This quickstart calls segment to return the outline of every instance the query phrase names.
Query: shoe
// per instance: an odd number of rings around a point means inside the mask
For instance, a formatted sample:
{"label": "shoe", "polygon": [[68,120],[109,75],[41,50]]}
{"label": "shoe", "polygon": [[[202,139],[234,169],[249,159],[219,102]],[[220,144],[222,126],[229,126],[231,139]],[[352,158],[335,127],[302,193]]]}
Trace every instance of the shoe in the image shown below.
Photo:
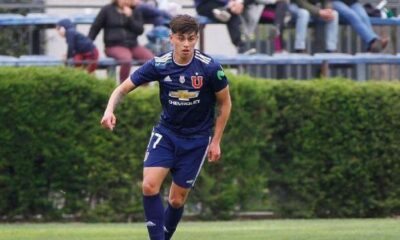
{"label": "shoe", "polygon": [[385,37],[383,38],[381,38],[373,40],[369,47],[368,46],[368,51],[374,53],[378,53],[382,51],[387,47],[389,39]]}
{"label": "shoe", "polygon": [[213,9],[212,12],[215,18],[220,21],[225,23],[229,21],[231,17],[231,15],[227,10],[221,9],[215,8],[217,9]]}
{"label": "shoe", "polygon": [[245,45],[238,47],[238,52],[239,54],[248,55],[252,55],[256,53],[257,52],[255,48],[249,47],[248,47]]}

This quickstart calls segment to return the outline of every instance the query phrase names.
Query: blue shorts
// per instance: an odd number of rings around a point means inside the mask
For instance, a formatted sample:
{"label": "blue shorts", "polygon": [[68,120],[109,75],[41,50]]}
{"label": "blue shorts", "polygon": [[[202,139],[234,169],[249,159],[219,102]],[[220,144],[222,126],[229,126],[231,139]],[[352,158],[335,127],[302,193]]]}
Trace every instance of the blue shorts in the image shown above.
{"label": "blue shorts", "polygon": [[179,186],[185,188],[189,188],[193,187],[207,155],[208,146],[211,138],[208,136],[199,136],[187,137],[179,135],[163,127],[158,126],[153,129],[147,149],[144,161],[144,167],[162,167],[169,168],[173,178],[173,182]]}

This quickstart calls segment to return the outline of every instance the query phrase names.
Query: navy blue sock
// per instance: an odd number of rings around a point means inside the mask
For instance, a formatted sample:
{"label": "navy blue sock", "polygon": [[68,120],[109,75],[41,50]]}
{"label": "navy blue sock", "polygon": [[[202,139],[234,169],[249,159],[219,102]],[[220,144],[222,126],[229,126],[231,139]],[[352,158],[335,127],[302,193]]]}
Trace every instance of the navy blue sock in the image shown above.
{"label": "navy blue sock", "polygon": [[181,218],[183,213],[184,207],[177,208],[173,208],[168,202],[168,206],[165,211],[165,240],[170,240],[172,236],[175,231],[178,224]]}
{"label": "navy blue sock", "polygon": [[163,230],[164,223],[164,210],[160,194],[156,194],[158,195],[148,196],[143,196],[143,203],[146,220],[146,224],[148,229],[149,237],[150,235],[150,240],[164,240],[164,228]]}

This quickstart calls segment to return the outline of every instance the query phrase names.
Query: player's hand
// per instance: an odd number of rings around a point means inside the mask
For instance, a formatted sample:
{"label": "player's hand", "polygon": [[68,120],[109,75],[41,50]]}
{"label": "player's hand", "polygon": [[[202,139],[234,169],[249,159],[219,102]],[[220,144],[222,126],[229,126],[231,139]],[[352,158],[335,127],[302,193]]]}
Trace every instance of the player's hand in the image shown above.
{"label": "player's hand", "polygon": [[101,124],[103,127],[112,131],[116,124],[116,119],[115,115],[111,112],[105,112],[101,120]]}
{"label": "player's hand", "polygon": [[221,155],[221,151],[219,143],[215,143],[212,141],[209,146],[208,155],[208,161],[211,163],[217,162],[220,159]]}
{"label": "player's hand", "polygon": [[332,9],[321,9],[319,12],[320,17],[324,20],[326,21],[330,21],[334,19],[334,13]]}

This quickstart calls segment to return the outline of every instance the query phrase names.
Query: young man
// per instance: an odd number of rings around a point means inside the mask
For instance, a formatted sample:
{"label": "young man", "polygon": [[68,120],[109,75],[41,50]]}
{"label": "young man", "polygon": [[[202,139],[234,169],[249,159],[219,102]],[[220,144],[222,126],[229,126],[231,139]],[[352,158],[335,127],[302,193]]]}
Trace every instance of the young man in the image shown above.
{"label": "young man", "polygon": [[[142,84],[154,81],[159,82],[162,111],[159,123],[154,128],[147,149],[144,161],[143,180],[142,188],[144,209],[148,231],[151,240],[169,240],[174,232],[181,218],[185,201],[199,174],[205,158],[210,162],[217,162],[221,156],[220,143],[224,130],[230,114],[231,104],[228,82],[220,65],[211,58],[195,49],[198,38],[199,26],[195,19],[188,15],[177,15],[170,23],[171,32],[170,39],[174,50],[149,61],[131,75],[129,81],[125,81],[114,90],[110,98],[101,123],[106,128],[112,131],[116,124],[115,108],[122,97]],[[169,171],[172,175],[173,180],[170,187],[168,205],[165,211],[159,192],[161,186]],[[219,109],[212,138],[211,133],[214,123],[214,110],[216,103]]]}

